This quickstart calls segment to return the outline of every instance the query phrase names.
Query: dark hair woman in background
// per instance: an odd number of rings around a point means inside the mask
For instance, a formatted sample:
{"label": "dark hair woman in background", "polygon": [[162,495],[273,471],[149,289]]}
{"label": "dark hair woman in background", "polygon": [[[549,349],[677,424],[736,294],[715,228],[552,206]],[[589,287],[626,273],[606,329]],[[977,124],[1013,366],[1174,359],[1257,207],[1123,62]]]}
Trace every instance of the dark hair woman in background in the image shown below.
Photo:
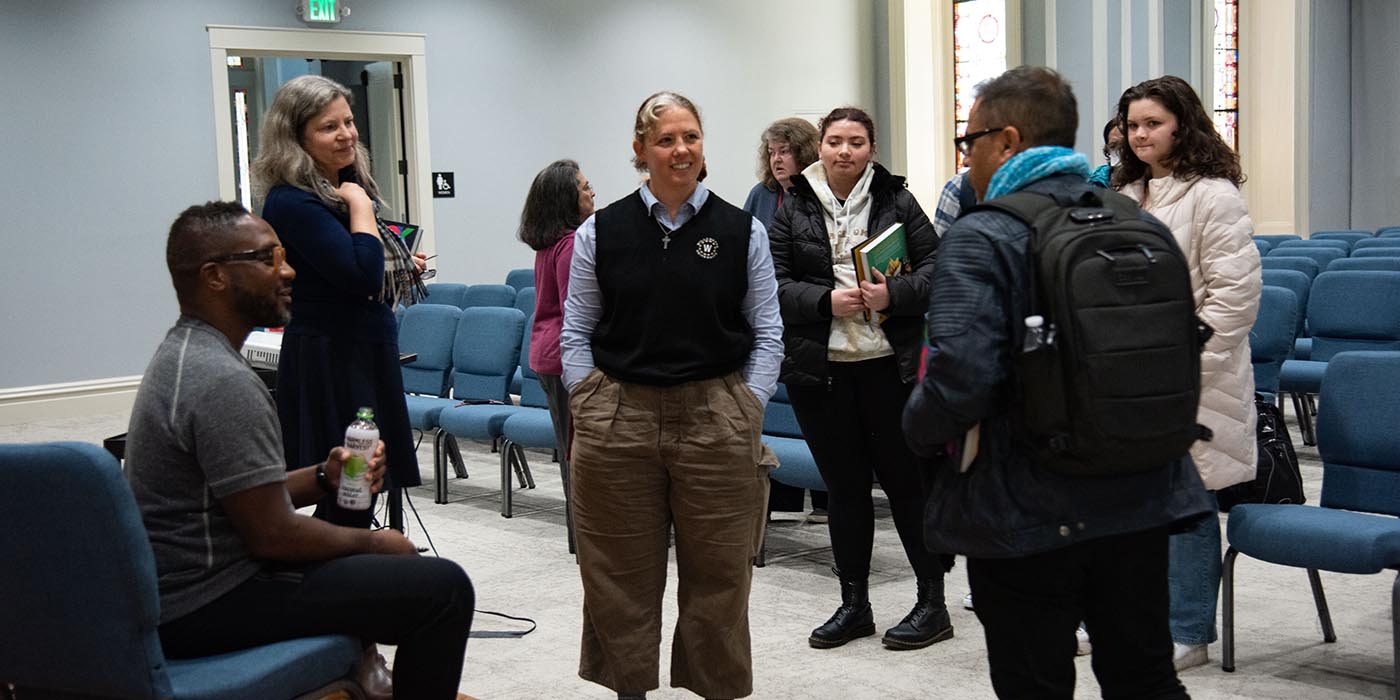
{"label": "dark hair woman in background", "polygon": [[640,189],[596,212],[577,229],[560,347],[574,425],[571,466],[578,558],[584,598],[580,676],[619,692],[619,698],[638,698],[658,685],[662,598],[666,586],[669,537],[674,530],[679,611],[671,654],[671,684],[710,698],[740,698],[753,692],[748,609],[753,563],[763,525],[772,454],[760,442],[764,405],[775,389],[782,348],[776,284],[763,226],[756,219],[710,192],[703,184],[704,136],[697,107],[682,95],[665,91],[648,97],[637,111],[633,133],[634,165],[649,176]]}
{"label": "dark hair woman in background", "polygon": [[[810,634],[810,646],[829,649],[875,632],[867,582],[873,545],[874,521],[872,494],[872,468],[889,500],[896,528],[918,581],[917,603],[900,623],[886,632],[882,643],[890,649],[919,649],[954,635],[944,600],[943,578],[953,559],[925,551],[922,534],[923,489],[918,467],[901,430],[902,409],[916,379],[922,345],[922,324],[939,237],[903,180],[875,162],[875,128],[869,115],[858,108],[836,108],[821,121],[820,159],[792,178],[794,197],[784,202],[774,219],[770,234],[784,327],[785,356],[781,375],[802,430],[829,491],[829,527],[843,601],[833,616]],[[857,284],[851,248],[896,223],[904,224],[910,269],[901,275]]]}
{"label": "dark hair woman in background", "polygon": [[[1223,141],[1193,88],[1179,77],[1167,76],[1142,82],[1123,93],[1117,111],[1126,138],[1122,164],[1113,174],[1114,185],[1169,227],[1189,262],[1197,316],[1214,331],[1201,352],[1201,391],[1197,420],[1212,430],[1212,440],[1195,442],[1190,452],[1206,488],[1212,492],[1255,477],[1257,453],[1253,374],[1248,336],[1257,315],[1262,284],[1259,252],[1252,240],[1252,222],[1237,186],[1244,180],[1237,154]],[[1207,663],[1208,645],[1216,640],[1217,595],[1221,578],[1221,541],[1219,517],[1202,518],[1194,528],[1169,537],[1170,628],[1175,645],[1174,663],[1178,671]]]}
{"label": "dark hair woman in background", "polygon": [[564,488],[569,489],[567,460],[569,425],[568,391],[563,384],[559,340],[563,319],[563,308],[568,288],[568,274],[572,258],[575,229],[594,212],[594,190],[574,160],[558,160],[542,169],[532,181],[522,212],[517,236],[536,252],[534,267],[536,300],[530,340],[529,366],[537,375],[546,395],[565,481]]}
{"label": "dark hair woman in background", "polygon": [[[339,83],[316,74],[294,78],[279,89],[264,118],[253,174],[265,197],[262,216],[274,228],[286,250],[286,259],[298,272],[292,288],[292,319],[282,335],[276,394],[288,465],[316,464],[342,440],[359,407],[371,407],[386,449],[387,489],[421,484],[402,383],[394,306],[411,304],[425,294],[419,275],[425,261],[422,255],[415,256],[377,220],[378,189],[370,174],[368,153],[359,139],[350,107],[351,93]],[[373,509],[351,511],[338,508],[333,492],[318,504],[315,515],[339,524],[369,526]]]}

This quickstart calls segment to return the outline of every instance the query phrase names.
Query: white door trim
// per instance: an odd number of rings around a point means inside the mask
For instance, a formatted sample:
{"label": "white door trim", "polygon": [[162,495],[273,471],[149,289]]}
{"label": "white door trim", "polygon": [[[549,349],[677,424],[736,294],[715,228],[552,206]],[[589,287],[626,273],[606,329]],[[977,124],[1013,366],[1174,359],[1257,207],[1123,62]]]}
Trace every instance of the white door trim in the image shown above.
{"label": "white door trim", "polygon": [[412,221],[424,228],[425,237],[419,249],[430,255],[436,253],[431,182],[427,82],[424,34],[406,33],[244,27],[207,24],[210,54],[220,199],[235,200],[237,195],[234,173],[233,133],[227,71],[227,56],[300,56],[340,60],[397,61],[403,64],[407,142],[404,156],[410,160],[407,197],[412,206]]}

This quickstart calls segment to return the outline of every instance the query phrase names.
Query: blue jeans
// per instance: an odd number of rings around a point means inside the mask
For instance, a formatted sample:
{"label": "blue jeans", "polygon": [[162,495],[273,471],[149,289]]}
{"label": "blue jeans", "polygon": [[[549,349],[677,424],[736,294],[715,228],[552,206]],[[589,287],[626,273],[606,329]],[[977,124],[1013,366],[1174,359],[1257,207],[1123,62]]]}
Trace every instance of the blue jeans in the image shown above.
{"label": "blue jeans", "polygon": [[1221,535],[1218,514],[1218,501],[1212,492],[1211,501],[1216,511],[1202,519],[1189,530],[1170,536],[1168,577],[1170,598],[1169,626],[1173,640],[1180,644],[1196,645],[1213,643],[1217,639],[1216,616],[1222,561]]}

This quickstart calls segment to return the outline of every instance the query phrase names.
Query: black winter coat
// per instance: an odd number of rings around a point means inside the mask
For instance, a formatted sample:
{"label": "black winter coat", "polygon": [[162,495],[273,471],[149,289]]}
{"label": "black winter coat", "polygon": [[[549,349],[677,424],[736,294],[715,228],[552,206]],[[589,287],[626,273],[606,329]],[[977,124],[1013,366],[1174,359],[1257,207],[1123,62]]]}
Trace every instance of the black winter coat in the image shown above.
{"label": "black winter coat", "polygon": [[[820,201],[804,176],[792,177],[792,192],[775,215],[768,232],[778,284],[780,308],[783,319],[785,352],[780,378],[786,385],[823,385],[828,378],[827,357],[832,316],[830,295],[834,287],[831,246]],[[876,162],[870,190],[873,201],[867,231],[873,236],[897,222],[904,224],[912,271],[888,279],[890,306],[882,312],[887,316],[881,327],[896,354],[902,382],[911,383],[916,380],[922,343],[923,316],[928,304],[930,282],[939,239],[928,217],[905,185],[905,178],[893,175]]]}

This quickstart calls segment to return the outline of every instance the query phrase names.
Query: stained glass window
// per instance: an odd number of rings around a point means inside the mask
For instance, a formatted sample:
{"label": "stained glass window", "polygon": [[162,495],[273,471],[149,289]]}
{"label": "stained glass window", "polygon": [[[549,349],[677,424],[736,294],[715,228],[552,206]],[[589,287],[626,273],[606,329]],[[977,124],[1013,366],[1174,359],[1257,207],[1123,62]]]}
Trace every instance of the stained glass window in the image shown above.
{"label": "stained glass window", "polygon": [[1228,145],[1238,151],[1239,34],[1238,0],[1214,0],[1214,76],[1213,117],[1217,130]]}
{"label": "stained glass window", "polygon": [[975,98],[974,89],[977,84],[1001,74],[1007,69],[1006,0],[955,0],[953,7],[954,43],[953,41],[955,128],[957,136],[965,134],[971,107]]}

